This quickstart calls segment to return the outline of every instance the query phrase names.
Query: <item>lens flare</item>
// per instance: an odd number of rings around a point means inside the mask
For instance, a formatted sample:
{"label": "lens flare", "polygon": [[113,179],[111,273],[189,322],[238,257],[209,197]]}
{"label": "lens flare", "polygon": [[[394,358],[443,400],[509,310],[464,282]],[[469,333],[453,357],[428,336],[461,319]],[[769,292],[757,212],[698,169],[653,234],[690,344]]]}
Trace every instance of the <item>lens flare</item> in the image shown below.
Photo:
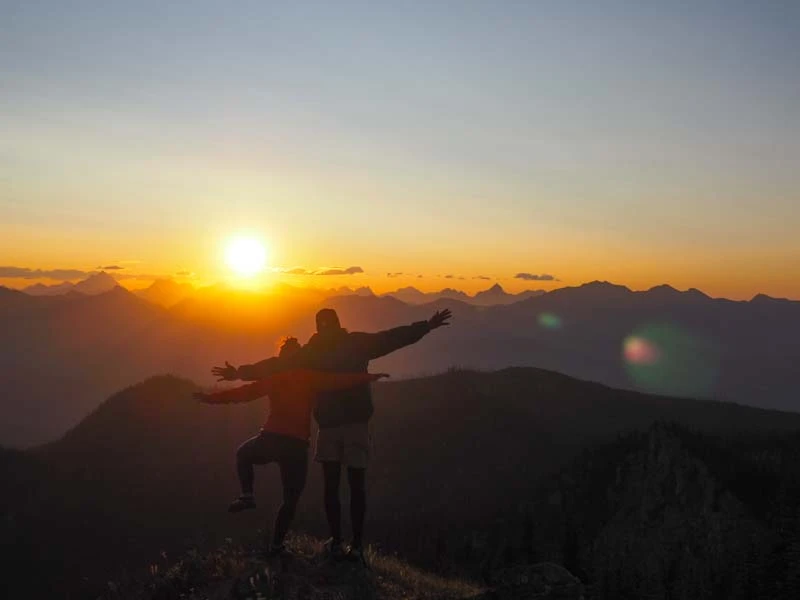
{"label": "lens flare", "polygon": [[626,371],[636,387],[648,392],[674,396],[693,397],[706,397],[713,394],[719,374],[721,359],[720,347],[710,339],[671,324],[648,324],[636,330],[623,341],[622,356]]}
{"label": "lens flare", "polygon": [[635,336],[630,336],[624,342],[624,356],[627,362],[631,364],[646,365],[654,365],[661,359],[661,350],[652,342],[646,339]]}
{"label": "lens flare", "polygon": [[552,313],[546,313],[541,313],[538,317],[538,324],[542,327],[548,329],[560,329],[562,323],[560,317]]}

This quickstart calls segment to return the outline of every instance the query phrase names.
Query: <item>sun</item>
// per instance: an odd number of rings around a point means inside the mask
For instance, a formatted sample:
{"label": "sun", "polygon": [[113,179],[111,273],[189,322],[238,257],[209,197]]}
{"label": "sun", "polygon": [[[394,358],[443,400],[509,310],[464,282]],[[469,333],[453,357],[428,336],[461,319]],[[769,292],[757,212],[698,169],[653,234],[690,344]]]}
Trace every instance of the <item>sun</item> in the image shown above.
{"label": "sun", "polygon": [[266,250],[264,245],[257,239],[248,237],[237,237],[228,244],[225,251],[226,263],[235,273],[241,276],[252,276],[262,271],[266,265]]}

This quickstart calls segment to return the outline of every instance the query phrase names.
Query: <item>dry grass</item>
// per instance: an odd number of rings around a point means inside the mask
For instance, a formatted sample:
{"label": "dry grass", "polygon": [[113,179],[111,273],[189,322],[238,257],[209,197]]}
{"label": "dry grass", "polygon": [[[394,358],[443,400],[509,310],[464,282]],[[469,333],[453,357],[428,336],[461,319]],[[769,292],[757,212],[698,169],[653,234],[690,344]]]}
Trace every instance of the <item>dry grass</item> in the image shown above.
{"label": "dry grass", "polygon": [[486,590],[471,582],[464,580],[446,578],[420,570],[395,557],[382,555],[369,546],[366,553],[367,563],[375,574],[379,598],[390,598],[394,600],[459,600],[472,597],[480,594]]}
{"label": "dry grass", "polygon": [[229,540],[214,552],[204,555],[191,551],[172,565],[152,566],[149,578],[130,590],[110,583],[109,593],[102,598],[110,600],[143,600],[148,597],[163,600],[208,600],[235,596],[254,600],[302,598],[310,600],[336,599],[341,600],[460,600],[478,595],[485,590],[466,581],[441,577],[422,571],[397,558],[380,554],[370,546],[365,555],[368,569],[348,561],[334,563],[322,556],[322,541],[303,535],[293,535],[286,541],[292,555],[288,570],[253,559],[245,549]]}

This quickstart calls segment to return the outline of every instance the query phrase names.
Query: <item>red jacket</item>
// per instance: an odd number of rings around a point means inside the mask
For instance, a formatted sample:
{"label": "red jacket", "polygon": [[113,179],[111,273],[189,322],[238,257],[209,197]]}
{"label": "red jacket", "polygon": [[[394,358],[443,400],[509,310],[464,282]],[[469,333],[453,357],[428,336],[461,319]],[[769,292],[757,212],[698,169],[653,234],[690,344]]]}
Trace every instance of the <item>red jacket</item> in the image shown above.
{"label": "red jacket", "polygon": [[367,373],[335,373],[304,369],[294,369],[272,374],[251,384],[210,394],[206,401],[215,404],[240,403],[251,401],[268,394],[270,400],[270,415],[261,430],[309,441],[310,436],[310,419],[314,401],[319,393],[346,389],[366,384],[380,377]]}

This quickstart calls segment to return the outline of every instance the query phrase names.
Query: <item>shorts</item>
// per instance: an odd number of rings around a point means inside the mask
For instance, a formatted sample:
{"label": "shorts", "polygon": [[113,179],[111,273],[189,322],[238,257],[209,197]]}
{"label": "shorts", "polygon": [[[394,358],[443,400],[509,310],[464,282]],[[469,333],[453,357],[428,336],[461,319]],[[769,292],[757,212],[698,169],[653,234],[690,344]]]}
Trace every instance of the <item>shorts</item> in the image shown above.
{"label": "shorts", "polygon": [[315,459],[318,462],[339,462],[348,467],[360,469],[366,469],[369,459],[371,444],[371,436],[368,423],[355,423],[329,428],[320,428],[317,435]]}

